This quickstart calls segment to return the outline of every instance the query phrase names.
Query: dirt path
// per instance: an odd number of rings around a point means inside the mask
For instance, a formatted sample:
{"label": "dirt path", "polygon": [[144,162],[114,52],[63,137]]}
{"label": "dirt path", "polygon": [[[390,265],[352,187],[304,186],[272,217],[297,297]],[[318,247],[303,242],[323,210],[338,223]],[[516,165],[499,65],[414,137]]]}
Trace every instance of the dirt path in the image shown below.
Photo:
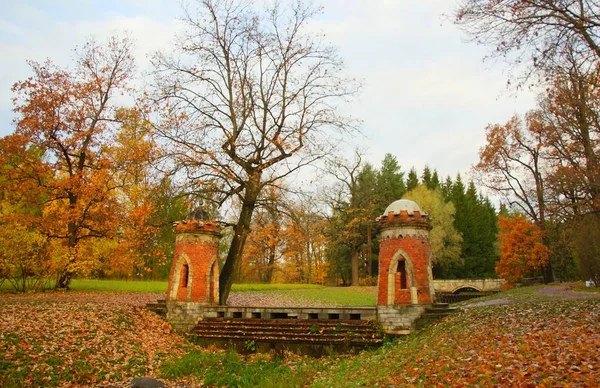
{"label": "dirt path", "polygon": [[[534,297],[537,296],[552,300],[600,299],[600,293],[579,291],[572,291],[573,283],[562,283],[558,284],[546,285],[538,289],[533,293]],[[488,306],[497,305],[502,305],[520,302],[520,299],[514,297],[512,298],[502,298],[490,299],[482,301],[476,301],[476,299],[471,303],[466,304],[461,308],[467,308]]]}
{"label": "dirt path", "polygon": [[548,285],[543,287],[536,291],[536,294],[540,295],[549,296],[558,299],[600,299],[600,293],[591,292],[577,291],[572,290],[573,284],[571,283],[563,283],[559,284],[553,285]]}

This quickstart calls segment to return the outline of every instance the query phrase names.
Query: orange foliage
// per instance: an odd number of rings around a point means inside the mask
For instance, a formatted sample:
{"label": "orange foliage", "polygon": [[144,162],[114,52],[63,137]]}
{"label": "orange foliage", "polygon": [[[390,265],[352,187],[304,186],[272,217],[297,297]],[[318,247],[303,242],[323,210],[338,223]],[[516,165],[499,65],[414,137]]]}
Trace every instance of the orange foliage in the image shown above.
{"label": "orange foliage", "polygon": [[[325,261],[325,237],[323,231],[326,223],[320,216],[304,208],[298,203],[288,200],[286,212],[273,206],[267,209],[259,209],[253,218],[252,227],[245,246],[242,267],[242,276],[245,281],[297,283],[324,283],[327,272]],[[280,198],[279,194],[270,192],[271,200]]]}
{"label": "orange foliage", "polygon": [[500,215],[498,219],[500,232],[498,235],[500,251],[500,259],[496,265],[496,271],[499,276],[505,279],[509,286],[513,285],[524,276],[531,271],[538,271],[549,261],[550,251],[542,241],[543,235],[543,231],[536,225],[520,215],[512,217],[508,217]]}
{"label": "orange foliage", "polygon": [[[58,287],[68,287],[71,277],[76,274],[87,274],[104,264],[118,273],[131,272],[145,243],[156,230],[147,223],[153,211],[148,179],[148,170],[154,155],[155,144],[149,138],[151,127],[138,109],[123,109],[114,97],[120,93],[128,92],[127,82],[134,69],[130,40],[113,37],[103,46],[90,40],[80,51],[76,70],[70,71],[62,69],[48,61],[43,64],[30,62],[34,75],[28,79],[14,84],[16,123],[15,134],[5,138],[1,145],[2,163],[8,167],[4,189],[16,198],[28,198],[31,206],[42,211],[29,214],[26,223],[37,225],[38,231],[52,240],[54,259],[60,266]],[[32,153],[38,157],[27,156]]]}

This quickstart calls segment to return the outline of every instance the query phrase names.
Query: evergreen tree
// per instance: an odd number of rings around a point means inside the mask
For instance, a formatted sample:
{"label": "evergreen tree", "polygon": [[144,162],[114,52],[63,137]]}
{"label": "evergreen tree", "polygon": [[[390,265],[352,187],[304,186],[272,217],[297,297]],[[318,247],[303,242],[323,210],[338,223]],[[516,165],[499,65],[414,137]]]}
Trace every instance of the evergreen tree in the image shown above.
{"label": "evergreen tree", "polygon": [[447,199],[451,200],[456,207],[455,226],[463,238],[462,253],[463,263],[448,270],[443,276],[458,278],[485,278],[495,276],[495,263],[498,258],[495,245],[498,231],[496,211],[489,200],[479,195],[473,182],[470,182],[466,190],[460,175],[457,175],[455,182],[450,187],[448,178],[444,186],[448,195]]}
{"label": "evergreen tree", "polygon": [[401,168],[397,161],[396,157],[388,153],[385,156],[381,164],[381,168],[377,176],[377,185],[376,189],[377,197],[377,209],[381,214],[390,203],[401,198],[406,191],[406,187],[404,183],[404,174],[401,170]]}
{"label": "evergreen tree", "polygon": [[436,190],[434,189],[439,189],[441,186],[437,170],[434,170],[431,181],[431,189]]}
{"label": "evergreen tree", "polygon": [[[379,189],[379,185],[383,183],[383,191],[391,196],[396,191],[404,190],[404,183],[395,158],[388,153],[382,164],[382,171],[385,166],[385,172],[389,179],[381,179],[381,173],[374,169],[372,165],[366,164],[359,174],[357,180],[358,184],[357,193],[358,199],[357,203],[361,210],[362,217],[361,230],[361,247],[360,254],[362,262],[360,268],[364,273],[360,273],[361,277],[368,276],[372,276],[376,269],[378,246],[376,238],[378,234],[378,225],[376,221],[377,216],[381,215],[383,211]],[[399,181],[401,185],[397,185]]]}
{"label": "evergreen tree", "polygon": [[432,173],[429,167],[426,165],[424,168],[423,173],[421,177],[421,183],[423,183],[427,188],[431,190],[432,188]]}
{"label": "evergreen tree", "polygon": [[409,171],[409,172],[407,180],[406,189],[408,191],[415,189],[418,186],[419,182],[417,173],[414,167]]}
{"label": "evergreen tree", "polygon": [[444,182],[441,186],[441,190],[444,197],[447,201],[450,200],[451,192],[453,185],[453,184],[452,180],[450,176],[447,176],[445,181]]}
{"label": "evergreen tree", "polygon": [[363,166],[357,177],[356,200],[356,205],[360,207],[365,207],[375,202],[375,198],[377,194],[379,176],[377,170],[370,164],[368,163]]}

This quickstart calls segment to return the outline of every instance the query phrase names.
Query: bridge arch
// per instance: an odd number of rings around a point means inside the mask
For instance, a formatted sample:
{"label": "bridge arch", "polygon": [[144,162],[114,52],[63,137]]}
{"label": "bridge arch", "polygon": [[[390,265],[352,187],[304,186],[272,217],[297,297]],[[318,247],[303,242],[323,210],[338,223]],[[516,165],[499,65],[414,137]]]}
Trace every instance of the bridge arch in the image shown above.
{"label": "bridge arch", "polygon": [[483,290],[475,286],[469,285],[463,285],[458,287],[453,290],[452,291],[453,294],[458,294],[462,291],[481,292],[483,292]]}

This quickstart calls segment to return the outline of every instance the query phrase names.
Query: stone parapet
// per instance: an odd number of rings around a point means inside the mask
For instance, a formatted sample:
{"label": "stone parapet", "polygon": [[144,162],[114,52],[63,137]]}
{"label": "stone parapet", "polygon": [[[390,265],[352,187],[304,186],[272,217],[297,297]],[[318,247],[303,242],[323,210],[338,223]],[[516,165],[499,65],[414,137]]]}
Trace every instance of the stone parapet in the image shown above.
{"label": "stone parapet", "polygon": [[198,322],[206,318],[232,318],[255,319],[268,319],[329,320],[376,320],[378,311],[373,307],[299,307],[295,308],[283,307],[240,307],[218,306],[201,303],[173,301],[167,301],[167,319],[177,331],[186,332],[196,326]]}

